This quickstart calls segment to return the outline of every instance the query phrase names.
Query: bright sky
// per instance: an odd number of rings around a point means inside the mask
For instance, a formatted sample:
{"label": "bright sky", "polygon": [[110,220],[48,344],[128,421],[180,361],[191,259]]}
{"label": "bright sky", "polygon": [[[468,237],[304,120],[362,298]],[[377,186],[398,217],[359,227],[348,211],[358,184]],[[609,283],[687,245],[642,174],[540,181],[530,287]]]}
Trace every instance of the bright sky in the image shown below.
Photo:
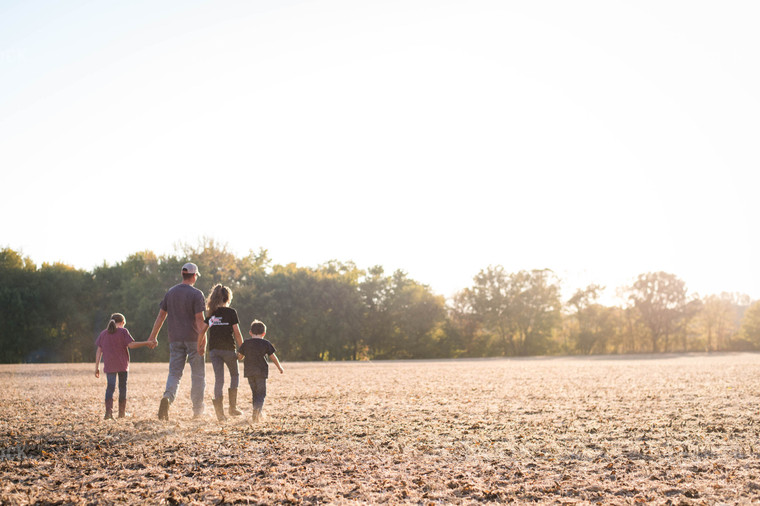
{"label": "bright sky", "polygon": [[22,251],[38,263],[59,261],[88,270],[143,250],[170,255],[177,244],[211,237],[239,255],[266,247],[274,263],[314,266],[332,259],[402,270],[446,297],[472,284],[472,277],[491,264],[510,271],[550,267],[563,279],[566,293],[593,282],[607,286],[610,294],[644,272],[663,270],[677,275],[700,296],[729,290],[760,298],[760,235],[757,231],[760,177],[760,4],[754,0],[727,2],[681,1],[624,2],[388,0],[381,1],[291,0],[245,2],[155,1],[108,2],[11,0],[0,3],[0,162],[3,192],[0,246]]}

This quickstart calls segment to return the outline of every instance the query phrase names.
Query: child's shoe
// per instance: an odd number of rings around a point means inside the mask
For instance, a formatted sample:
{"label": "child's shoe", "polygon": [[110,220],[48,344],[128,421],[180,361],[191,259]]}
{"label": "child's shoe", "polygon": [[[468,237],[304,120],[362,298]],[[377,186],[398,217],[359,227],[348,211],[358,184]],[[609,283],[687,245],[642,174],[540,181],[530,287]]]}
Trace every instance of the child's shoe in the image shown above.
{"label": "child's shoe", "polygon": [[243,414],[242,411],[238,410],[236,406],[237,394],[237,388],[228,388],[229,406],[229,414],[232,416],[239,416]]}
{"label": "child's shoe", "polygon": [[119,403],[118,418],[122,418],[126,417],[126,399],[119,399]]}
{"label": "child's shoe", "polygon": [[252,412],[252,423],[256,423],[263,420],[263,415],[261,409],[258,409],[254,408]]}
{"label": "child's shoe", "polygon": [[105,402],[105,414],[104,419],[107,420],[113,420],[113,399],[107,399]]}
{"label": "child's shoe", "polygon": [[216,414],[218,421],[222,422],[226,420],[226,416],[224,414],[223,402],[223,398],[220,397],[216,399],[212,399],[212,401]]}

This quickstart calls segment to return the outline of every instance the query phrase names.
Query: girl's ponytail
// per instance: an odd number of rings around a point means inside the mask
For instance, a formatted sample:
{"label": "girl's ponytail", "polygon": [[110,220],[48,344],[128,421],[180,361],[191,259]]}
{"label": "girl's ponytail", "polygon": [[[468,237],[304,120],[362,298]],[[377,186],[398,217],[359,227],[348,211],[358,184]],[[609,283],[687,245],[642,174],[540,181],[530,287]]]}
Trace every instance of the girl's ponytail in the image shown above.
{"label": "girl's ponytail", "polygon": [[232,292],[230,288],[218,283],[213,288],[206,302],[208,315],[209,316],[213,315],[216,310],[228,303],[232,301]]}
{"label": "girl's ponytail", "polygon": [[117,323],[121,323],[124,322],[124,316],[119,313],[115,313],[111,315],[107,328],[108,333],[112,334],[115,333],[117,327]]}

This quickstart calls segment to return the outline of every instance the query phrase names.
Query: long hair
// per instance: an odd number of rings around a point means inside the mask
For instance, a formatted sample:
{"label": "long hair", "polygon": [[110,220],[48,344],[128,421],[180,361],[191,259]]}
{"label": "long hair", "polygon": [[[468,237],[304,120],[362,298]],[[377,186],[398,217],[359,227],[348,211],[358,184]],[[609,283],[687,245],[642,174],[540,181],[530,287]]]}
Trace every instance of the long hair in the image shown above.
{"label": "long hair", "polygon": [[231,302],[233,297],[231,289],[221,284],[216,284],[212,290],[206,301],[208,314],[209,316],[214,314],[217,309]]}
{"label": "long hair", "polygon": [[123,315],[119,313],[115,313],[111,315],[110,320],[107,327],[107,331],[111,334],[115,333],[118,323],[122,323],[126,320]]}

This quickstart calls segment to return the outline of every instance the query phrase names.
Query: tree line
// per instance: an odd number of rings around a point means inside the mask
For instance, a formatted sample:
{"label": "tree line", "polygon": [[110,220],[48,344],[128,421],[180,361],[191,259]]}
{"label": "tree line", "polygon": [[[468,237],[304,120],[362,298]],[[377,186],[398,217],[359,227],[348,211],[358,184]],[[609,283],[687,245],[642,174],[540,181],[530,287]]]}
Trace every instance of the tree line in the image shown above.
{"label": "tree line", "polygon": [[[549,269],[509,272],[500,266],[490,266],[477,273],[471,286],[463,289],[448,301],[402,271],[387,273],[379,266],[361,270],[352,262],[331,261],[316,267],[274,264],[263,249],[239,258],[214,241],[206,238],[196,246],[182,245],[178,254],[159,256],[149,251],[135,253],[113,266],[105,263],[89,272],[59,263],[38,265],[11,248],[0,249],[0,363],[92,361],[95,339],[113,312],[124,313],[132,335],[138,340],[147,339],[165,291],[179,281],[179,270],[187,260],[197,264],[202,275],[196,286],[206,294],[219,282],[233,289],[232,305],[239,313],[243,330],[255,317],[267,323],[268,337],[276,344],[280,358],[292,361],[440,358],[585,354],[655,353],[691,351],[743,351],[760,349],[760,302],[752,303],[748,296],[728,293],[699,297],[688,293],[685,282],[669,272],[642,273],[631,286],[619,288],[626,298],[623,306],[605,306],[599,302],[604,287],[593,285],[577,290],[569,300],[562,301],[559,278]],[[133,349],[133,361],[169,360],[165,325],[156,350]]]}

